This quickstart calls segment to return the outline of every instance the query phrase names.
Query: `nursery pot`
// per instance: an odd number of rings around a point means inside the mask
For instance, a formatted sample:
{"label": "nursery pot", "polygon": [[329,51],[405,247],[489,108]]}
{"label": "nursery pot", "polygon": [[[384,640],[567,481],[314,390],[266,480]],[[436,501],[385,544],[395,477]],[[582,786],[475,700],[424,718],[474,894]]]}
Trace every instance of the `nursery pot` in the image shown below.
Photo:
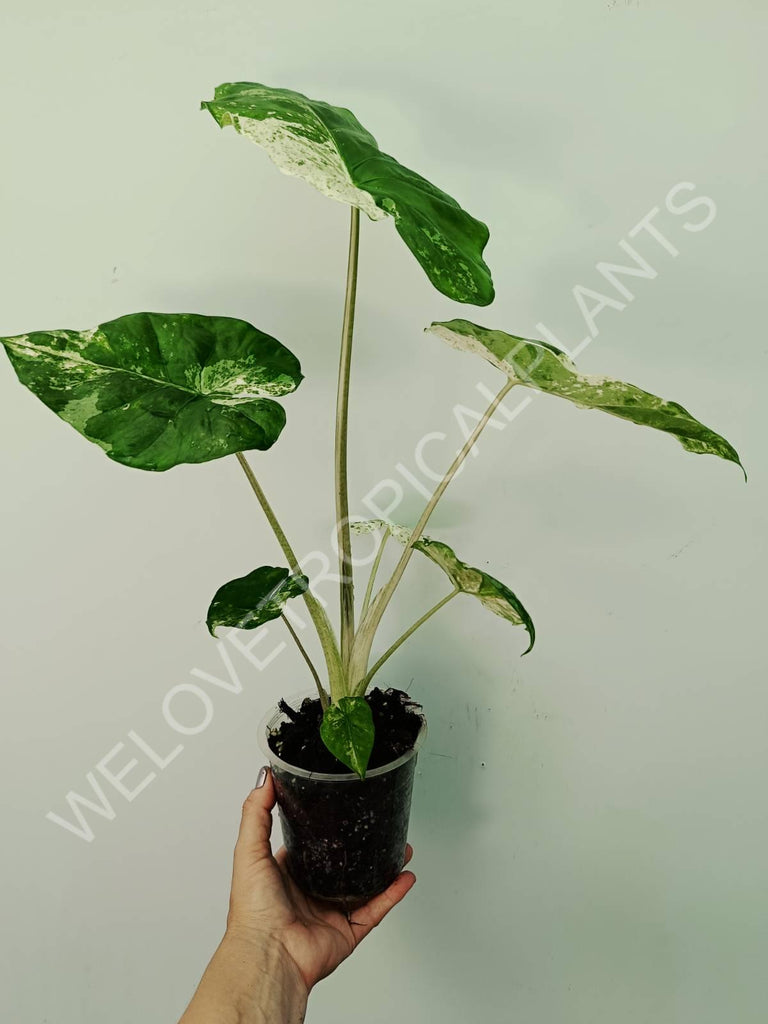
{"label": "nursery pot", "polygon": [[[354,772],[333,774],[309,771],[283,761],[270,747],[268,739],[288,718],[282,710],[274,708],[264,716],[259,727],[259,745],[271,767],[289,872],[299,887],[310,896],[337,904],[349,911],[386,889],[403,869],[413,783],[418,751],[428,731],[424,716],[412,748],[387,764],[371,769],[362,781]],[[314,697],[317,693],[302,693],[285,700],[290,707],[298,708],[305,697]]]}

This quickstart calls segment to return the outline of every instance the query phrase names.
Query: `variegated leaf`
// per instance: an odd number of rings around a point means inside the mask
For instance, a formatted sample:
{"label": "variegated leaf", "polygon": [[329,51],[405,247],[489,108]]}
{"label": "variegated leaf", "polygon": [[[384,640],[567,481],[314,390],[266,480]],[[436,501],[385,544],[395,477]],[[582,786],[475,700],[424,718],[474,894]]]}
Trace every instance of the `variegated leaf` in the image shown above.
{"label": "variegated leaf", "polygon": [[217,628],[223,626],[244,629],[253,629],[279,617],[288,599],[305,594],[310,583],[305,575],[292,575],[287,568],[263,566],[242,577],[230,581],[218,589],[209,607],[206,622],[212,636]]}
{"label": "variegated leaf", "polygon": [[331,198],[357,207],[375,221],[391,215],[398,232],[436,288],[454,300],[484,307],[495,297],[490,272],[481,256],[489,235],[486,225],[467,214],[455,200],[422,177],[379,150],[377,142],[349,110],[308,98],[299,92],[240,81],[217,86],[213,100],[202,103],[221,127],[232,125],[236,131],[263,147],[276,165],[286,174],[300,177]]}
{"label": "variegated leaf", "polygon": [[129,314],[87,330],[57,330],[0,338],[19,378],[41,401],[88,439],[101,446],[111,459],[138,469],[162,471],[182,463],[199,463],[244,450],[269,448],[277,439],[285,423],[284,409],[272,399],[295,390],[302,378],[298,359],[278,341],[243,320],[226,317],[142,312]]}
{"label": "variegated leaf", "polygon": [[320,728],[320,734],[324,744],[336,758],[364,779],[375,739],[375,729],[370,706],[363,696],[344,696],[326,708]]}
{"label": "variegated leaf", "polygon": [[580,374],[569,357],[553,346],[541,341],[534,341],[485,328],[461,319],[446,322],[434,322],[425,330],[436,335],[456,349],[478,354],[490,362],[515,383],[567,399],[580,408],[597,409],[626,420],[671,434],[680,442],[685,450],[700,454],[712,454],[741,466],[740,458],[728,441],[696,419],[679,404],[662,399],[635,386],[609,377]]}
{"label": "variegated leaf", "polygon": [[[513,624],[524,626],[529,635],[530,643],[524,654],[531,650],[535,641],[535,628],[530,615],[514,593],[502,583],[490,575],[461,561],[447,544],[422,536],[412,547],[421,552],[443,570],[457,589],[478,599],[485,607]],[[406,528],[383,519],[351,523],[351,529],[358,533],[384,530],[401,543],[406,544],[412,532]]]}

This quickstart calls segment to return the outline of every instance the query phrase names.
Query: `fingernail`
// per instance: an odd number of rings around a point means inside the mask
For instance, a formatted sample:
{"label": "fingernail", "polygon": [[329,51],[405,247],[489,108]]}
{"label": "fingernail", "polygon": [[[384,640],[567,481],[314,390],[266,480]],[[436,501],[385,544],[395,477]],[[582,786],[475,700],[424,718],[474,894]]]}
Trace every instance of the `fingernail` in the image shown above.
{"label": "fingernail", "polygon": [[255,785],[255,788],[261,788],[264,784],[266,780],[269,768],[266,764],[260,768]]}

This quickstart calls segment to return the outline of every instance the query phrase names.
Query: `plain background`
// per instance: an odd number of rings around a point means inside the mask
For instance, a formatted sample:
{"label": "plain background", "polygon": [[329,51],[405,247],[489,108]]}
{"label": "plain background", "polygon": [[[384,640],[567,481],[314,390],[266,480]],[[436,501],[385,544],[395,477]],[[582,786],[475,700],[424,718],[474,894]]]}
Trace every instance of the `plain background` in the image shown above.
{"label": "plain background", "polygon": [[[491,310],[457,306],[434,291],[390,224],[364,221],[351,418],[352,508],[400,462],[415,474],[414,446],[429,431],[448,435],[425,450],[431,467],[445,467],[461,438],[453,407],[483,408],[476,384],[497,385],[494,370],[421,334],[427,322],[459,316],[534,337],[540,321],[571,346],[587,333],[571,289],[602,286],[595,263],[627,260],[617,243],[654,207],[676,259],[645,234],[633,242],[659,273],[654,280],[628,280],[635,301],[599,314],[599,335],[578,362],[584,370],[620,376],[680,402],[735,443],[751,476],[746,486],[734,465],[685,453],[671,438],[541,397],[502,432],[490,432],[434,517],[433,532],[516,589],[539,627],[538,647],[522,661],[523,633],[459,599],[391,661],[381,681],[410,688],[426,707],[431,729],[418,766],[411,831],[418,884],[405,903],[311,999],[311,1024],[408,1020],[599,1024],[756,1024],[764,1019],[768,896],[766,880],[765,381],[765,20],[756,2],[533,2],[246,3],[242,0],[39,3],[5,8],[3,25],[1,333],[91,325],[141,309],[241,315],[279,337],[301,357],[307,382],[285,401],[289,425],[275,449],[252,459],[298,550],[330,552],[332,410],[346,253],[347,209],[278,172],[257,149],[197,109],[219,81],[260,80],[350,107],[390,153],[440,185],[492,228],[487,251],[499,295]],[[113,464],[22,389],[1,359],[3,517],[2,543],[3,1017],[26,1024],[167,1024],[177,1019],[222,931],[238,810],[260,767],[255,726],[277,697],[312,685],[289,647],[261,673],[235,652],[244,692],[236,696],[208,683],[215,719],[132,804],[114,794],[115,820],[90,815],[96,839],[90,845],[45,819],[48,811],[67,815],[65,796],[132,729],[165,753],[178,741],[161,716],[163,697],[196,669],[221,676],[221,661],[202,619],[218,585],[280,555],[234,460],[152,475]],[[393,637],[445,589],[442,579],[415,561],[387,627]],[[717,203],[716,220],[698,233],[663,208],[668,190],[685,180]],[[407,484],[398,517],[412,523],[424,500]],[[200,707],[189,695],[173,707],[194,722]],[[264,655],[283,638],[275,629],[255,652]]]}

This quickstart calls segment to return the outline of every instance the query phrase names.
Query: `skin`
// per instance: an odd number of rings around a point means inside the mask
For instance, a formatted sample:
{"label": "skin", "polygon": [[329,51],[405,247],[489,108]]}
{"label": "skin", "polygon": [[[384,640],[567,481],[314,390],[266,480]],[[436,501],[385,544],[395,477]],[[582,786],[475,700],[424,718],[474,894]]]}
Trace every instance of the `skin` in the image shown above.
{"label": "skin", "polygon": [[[304,895],[287,875],[285,848],[273,855],[270,840],[275,793],[270,771],[263,785],[250,793],[243,806],[241,825],[234,855],[233,875],[226,933],[207,968],[195,994],[178,1024],[300,1024],[305,1018],[308,995],[314,986],[338,967],[414,885],[415,874],[404,870],[388,889],[349,915]],[[408,845],[405,858],[407,864],[414,852]]]}

